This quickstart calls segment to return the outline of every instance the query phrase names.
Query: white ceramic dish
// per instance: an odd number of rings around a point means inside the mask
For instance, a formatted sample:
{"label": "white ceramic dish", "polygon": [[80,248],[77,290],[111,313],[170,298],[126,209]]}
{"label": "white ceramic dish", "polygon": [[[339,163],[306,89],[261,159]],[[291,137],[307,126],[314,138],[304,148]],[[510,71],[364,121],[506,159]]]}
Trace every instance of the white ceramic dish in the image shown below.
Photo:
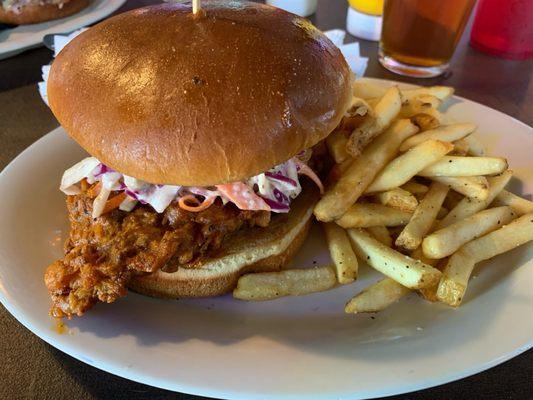
{"label": "white ceramic dish", "polygon": [[[62,171],[83,156],[83,151],[58,128],[35,143],[14,160],[0,175],[0,301],[19,321],[48,343],[90,365],[129,379],[166,389],[214,397],[238,399],[355,399],[389,395],[425,388],[465,377],[500,363],[530,348],[533,342],[533,320],[531,316],[533,300],[533,246],[524,246],[486,263],[471,284],[463,305],[456,310],[437,304],[428,304],[414,295],[376,315],[344,315],[343,304],[354,294],[380,276],[366,267],[358,282],[328,292],[261,303],[249,303],[233,300],[230,296],[201,300],[164,301],[131,294],[111,305],[98,305],[85,316],[68,322],[69,333],[60,335],[54,331],[54,321],[47,316],[49,300],[41,277],[48,263],[61,255],[62,238],[68,230],[63,196],[57,188]],[[454,119],[478,123],[481,139],[493,153],[508,157],[518,179],[511,184],[516,193],[533,193],[533,171],[530,152],[533,147],[533,129],[493,109],[456,97],[449,104],[447,112]],[[326,263],[329,259],[320,230],[316,227],[294,263],[300,266]]]}
{"label": "white ceramic dish", "polygon": [[68,33],[80,28],[94,23],[106,17],[111,14],[126,2],[126,0],[92,0],[90,5],[85,9],[77,13],[65,18],[32,25],[23,25],[10,29],[0,30],[0,60],[16,55],[27,49],[40,46],[45,34],[53,34]]}

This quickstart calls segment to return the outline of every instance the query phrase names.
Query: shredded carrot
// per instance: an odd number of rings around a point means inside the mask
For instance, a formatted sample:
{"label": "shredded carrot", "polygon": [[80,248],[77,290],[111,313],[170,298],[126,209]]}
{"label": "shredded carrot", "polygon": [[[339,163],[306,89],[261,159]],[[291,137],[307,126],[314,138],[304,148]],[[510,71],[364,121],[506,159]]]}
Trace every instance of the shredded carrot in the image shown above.
{"label": "shredded carrot", "polygon": [[[216,198],[217,197],[212,197],[206,198],[201,202],[193,195],[185,195],[178,200],[178,205],[183,209],[187,211],[194,212],[199,212],[204,210],[213,204]],[[191,202],[197,205],[191,205],[186,203],[191,203]]]}
{"label": "shredded carrot", "polygon": [[102,212],[102,214],[108,213],[109,212],[119,207],[122,202],[126,197],[126,194],[123,192],[109,199],[106,203]]}
{"label": "shredded carrot", "polygon": [[321,194],[325,193],[324,192],[324,187],[320,179],[315,173],[309,166],[302,162],[297,162],[297,163],[299,167],[299,174],[305,175],[309,177],[316,184],[319,189]]}
{"label": "shredded carrot", "polygon": [[97,196],[101,190],[102,185],[101,182],[99,182],[91,186],[87,192],[87,194],[90,198],[94,198],[97,197]]}
{"label": "shredded carrot", "polygon": [[80,182],[80,186],[82,191],[86,191],[90,185],[88,183],[86,178],[83,178]]}

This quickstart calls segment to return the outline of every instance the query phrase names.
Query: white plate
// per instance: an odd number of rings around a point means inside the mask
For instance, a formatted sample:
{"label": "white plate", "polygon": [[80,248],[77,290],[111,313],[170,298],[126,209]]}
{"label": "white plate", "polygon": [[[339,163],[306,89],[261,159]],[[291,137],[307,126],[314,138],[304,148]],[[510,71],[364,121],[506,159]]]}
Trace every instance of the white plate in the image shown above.
{"label": "white plate", "polygon": [[[0,176],[0,300],[19,321],[48,343],[86,363],[117,375],[161,388],[207,396],[238,399],[353,399],[390,395],[429,387],[465,377],[500,363],[530,348],[533,341],[533,320],[531,315],[533,300],[533,246],[523,246],[488,263],[470,285],[463,305],[456,310],[437,304],[429,304],[413,295],[377,315],[344,315],[343,304],[354,294],[380,276],[364,267],[359,282],[328,292],[261,303],[249,303],[233,300],[230,296],[201,300],[164,301],[131,294],[111,305],[98,305],[85,316],[68,322],[70,334],[56,334],[53,321],[47,315],[49,301],[42,279],[45,266],[61,254],[61,238],[68,230],[63,196],[57,188],[62,171],[82,157],[84,152],[59,128],[36,142],[12,162]],[[529,194],[533,192],[533,174],[531,160],[533,133],[531,128],[501,113],[471,101],[455,98],[450,102],[448,113],[454,119],[478,123],[482,139],[493,153],[508,156],[518,179],[512,185],[513,191]],[[295,261],[300,266],[326,263],[329,259],[320,230],[316,228]]]}
{"label": "white plate", "polygon": [[21,25],[11,29],[0,30],[0,60],[16,55],[27,49],[42,45],[42,40],[45,34],[53,34],[68,33],[82,27],[87,26],[106,17],[115,11],[127,1],[125,0],[92,0],[90,5],[85,9],[77,13],[62,19],[29,25]]}

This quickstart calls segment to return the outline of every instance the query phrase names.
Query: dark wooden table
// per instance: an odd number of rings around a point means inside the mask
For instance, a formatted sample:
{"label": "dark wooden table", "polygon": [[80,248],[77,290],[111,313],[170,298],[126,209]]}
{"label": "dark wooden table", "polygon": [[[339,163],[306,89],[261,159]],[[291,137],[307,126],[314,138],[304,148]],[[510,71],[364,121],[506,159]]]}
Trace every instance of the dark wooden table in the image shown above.
{"label": "dark wooden table", "polygon": [[[68,399],[199,399],[198,397],[172,393],[129,381],[106,373],[84,364],[60,352],[39,339],[17,322],[4,308],[0,306],[0,399]],[[402,78],[386,71],[377,62],[377,43],[361,41],[362,54],[371,58],[366,76],[399,80],[416,83],[453,85],[457,90],[457,94],[482,103],[515,117],[529,125],[533,125],[533,62],[506,61],[480,53],[467,46],[468,28],[453,59],[451,72],[443,77],[422,81]],[[36,82],[40,80],[40,66],[49,62],[52,53],[42,47],[0,62],[0,170],[4,167],[20,152],[40,137],[57,126],[57,122],[38,96]],[[393,399],[458,399],[475,397],[482,399],[532,399],[533,351],[530,351],[490,370],[456,382],[430,389],[396,397]],[[346,0],[321,0],[316,15],[311,18],[320,29],[344,28],[345,24]],[[118,12],[157,2],[145,0],[130,0]],[[450,349],[450,358],[454,358],[453,349]]]}

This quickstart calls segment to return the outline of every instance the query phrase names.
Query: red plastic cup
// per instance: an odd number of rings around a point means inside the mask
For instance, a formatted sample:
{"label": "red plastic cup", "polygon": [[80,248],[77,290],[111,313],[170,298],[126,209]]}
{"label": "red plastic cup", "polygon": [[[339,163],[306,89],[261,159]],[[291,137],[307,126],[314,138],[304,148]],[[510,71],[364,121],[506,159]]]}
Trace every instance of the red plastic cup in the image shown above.
{"label": "red plastic cup", "polygon": [[533,25],[530,21],[533,17],[533,0],[479,0],[476,14],[471,34],[470,42],[471,46],[478,50],[504,58],[523,60],[533,57]]}

